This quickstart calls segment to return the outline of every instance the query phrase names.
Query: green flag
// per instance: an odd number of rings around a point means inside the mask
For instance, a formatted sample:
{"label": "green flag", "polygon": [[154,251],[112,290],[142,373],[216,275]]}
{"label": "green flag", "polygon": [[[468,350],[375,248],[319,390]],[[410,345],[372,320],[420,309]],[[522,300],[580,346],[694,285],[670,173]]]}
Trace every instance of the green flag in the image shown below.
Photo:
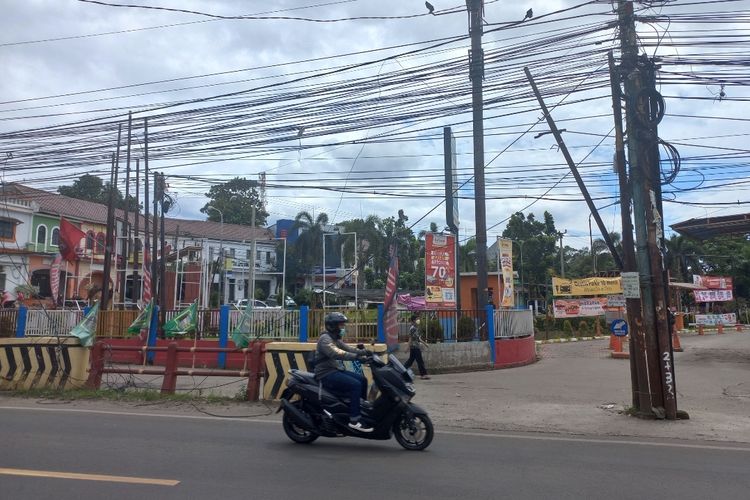
{"label": "green flag", "polygon": [[252,318],[253,303],[253,299],[248,299],[247,305],[242,314],[235,328],[232,332],[232,339],[238,349],[246,348],[249,344],[250,336],[250,330]]}
{"label": "green flag", "polygon": [[150,326],[153,308],[153,302],[149,302],[147,306],[141,311],[133,323],[127,328],[127,333],[131,335],[135,335],[140,334],[144,330],[148,330]]}
{"label": "green flag", "polygon": [[70,335],[78,337],[82,346],[89,347],[93,345],[95,336],[98,310],[99,310],[99,303],[96,303],[85,316],[82,321],[78,324],[70,331]]}
{"label": "green flag", "polygon": [[182,311],[173,318],[165,323],[163,328],[164,332],[167,337],[173,337],[179,335],[184,335],[190,332],[195,332],[197,324],[197,300],[190,307]]}

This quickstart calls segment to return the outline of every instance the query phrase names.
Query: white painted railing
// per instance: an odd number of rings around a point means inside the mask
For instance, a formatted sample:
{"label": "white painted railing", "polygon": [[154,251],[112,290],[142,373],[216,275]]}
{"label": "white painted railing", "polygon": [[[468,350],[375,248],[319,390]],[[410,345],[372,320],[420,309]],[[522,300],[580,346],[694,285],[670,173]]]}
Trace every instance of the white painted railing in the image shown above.
{"label": "white painted railing", "polygon": [[29,309],[27,315],[25,333],[26,336],[67,336],[75,325],[79,323],[83,318],[83,312],[75,310],[53,310]]}
{"label": "white painted railing", "polygon": [[[245,329],[242,332],[248,334],[251,338],[268,339],[295,339],[299,337],[300,319],[300,314],[299,310],[287,310],[281,309],[269,308],[267,309],[253,309],[246,321]],[[236,310],[230,311],[229,332],[230,336],[242,320],[244,311]]]}

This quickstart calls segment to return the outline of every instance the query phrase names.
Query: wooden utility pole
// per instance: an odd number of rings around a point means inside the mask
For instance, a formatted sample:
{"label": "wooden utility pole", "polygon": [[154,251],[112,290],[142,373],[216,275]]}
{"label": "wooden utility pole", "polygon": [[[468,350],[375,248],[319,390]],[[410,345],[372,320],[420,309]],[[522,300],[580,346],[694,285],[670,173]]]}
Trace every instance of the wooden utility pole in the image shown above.
{"label": "wooden utility pole", "polygon": [[[622,99],[620,83],[620,74],[615,65],[614,57],[611,50],[608,54],[613,105],[613,112],[615,131],[615,168],[619,179],[622,232],[623,264],[622,272],[637,272],[633,235],[633,228],[630,212],[631,206],[630,189],[628,184],[621,105]],[[649,386],[645,346],[645,339],[641,316],[641,298],[626,298],[626,305],[630,339],[629,346],[629,356],[631,372],[632,403],[637,412],[643,416],[651,414],[651,396]]]}
{"label": "wooden utility pole", "polygon": [[135,191],[136,209],[134,215],[134,220],[133,267],[132,279],[133,287],[132,297],[133,301],[138,301],[141,297],[141,281],[139,275],[139,253],[141,241],[139,237],[140,223],[140,164],[139,159],[136,159],[136,183]]}
{"label": "wooden utility pole", "polygon": [[[659,146],[656,126],[662,115],[656,108],[664,104],[654,86],[653,64],[645,58],[639,58],[632,1],[618,0],[618,10],[622,59],[621,69],[625,88],[626,108],[626,127],[628,134],[628,153],[630,180],[630,193],[632,197],[637,251],[636,256],[640,285],[642,321],[646,349],[652,413],[658,418],[677,419],[676,393],[674,383],[674,373],[666,311],[668,306],[663,277],[663,264],[660,248],[663,237],[663,218],[660,210],[661,202],[660,177],[658,161],[654,166],[652,149]],[[642,413],[647,410],[641,406]]]}

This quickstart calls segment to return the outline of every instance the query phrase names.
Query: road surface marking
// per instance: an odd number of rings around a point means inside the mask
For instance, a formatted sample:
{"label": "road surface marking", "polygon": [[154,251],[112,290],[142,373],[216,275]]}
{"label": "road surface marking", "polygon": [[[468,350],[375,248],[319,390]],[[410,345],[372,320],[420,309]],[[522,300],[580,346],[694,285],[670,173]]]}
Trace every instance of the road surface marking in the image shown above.
{"label": "road surface marking", "polygon": [[53,471],[49,471],[22,469],[0,468],[0,475],[7,475],[31,477],[96,481],[151,485],[166,486],[175,486],[181,482],[177,480],[171,480],[148,478],[94,474],[76,473]]}
{"label": "road surface marking", "polygon": [[[545,441],[574,442],[611,445],[616,444],[638,446],[665,447],[729,451],[750,452],[750,448],[744,443],[737,443],[741,446],[726,446],[720,445],[631,440],[592,438],[569,436],[531,435],[505,434],[501,431],[489,432],[450,430],[437,430],[435,434],[504,439],[519,439]],[[72,413],[83,413],[109,415],[176,419],[225,421],[235,423],[239,420],[245,423],[257,423],[277,425],[281,425],[281,420],[261,419],[247,416],[237,417],[228,416],[224,417],[205,415],[187,415],[99,410],[66,408],[40,408],[28,407],[0,406],[0,410],[13,410],[43,412]],[[657,437],[654,439],[670,439]]]}

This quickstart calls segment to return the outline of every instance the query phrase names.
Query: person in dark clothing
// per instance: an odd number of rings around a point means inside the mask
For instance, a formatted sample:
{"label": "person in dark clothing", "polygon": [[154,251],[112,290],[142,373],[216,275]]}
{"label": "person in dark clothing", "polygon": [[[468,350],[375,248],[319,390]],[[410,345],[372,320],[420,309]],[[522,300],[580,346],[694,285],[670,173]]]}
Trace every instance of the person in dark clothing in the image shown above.
{"label": "person in dark clothing", "polygon": [[411,320],[411,324],[409,330],[409,349],[410,353],[407,361],[404,366],[408,369],[416,360],[420,373],[421,379],[427,380],[431,378],[427,375],[427,371],[423,360],[421,348],[423,344],[426,345],[419,335],[418,324],[418,319],[417,315],[412,315]]}
{"label": "person in dark clothing", "polygon": [[352,372],[346,371],[343,365],[344,360],[356,360],[366,358],[368,352],[363,349],[357,349],[347,345],[341,340],[345,332],[344,326],[348,320],[345,315],[339,312],[327,314],[324,321],[326,330],[320,337],[317,344],[314,372],[315,378],[321,383],[324,388],[349,399],[350,403],[349,409],[350,417],[349,427],[360,432],[371,432],[375,429],[360,422],[361,408],[361,399],[366,400],[368,383],[364,376]]}

